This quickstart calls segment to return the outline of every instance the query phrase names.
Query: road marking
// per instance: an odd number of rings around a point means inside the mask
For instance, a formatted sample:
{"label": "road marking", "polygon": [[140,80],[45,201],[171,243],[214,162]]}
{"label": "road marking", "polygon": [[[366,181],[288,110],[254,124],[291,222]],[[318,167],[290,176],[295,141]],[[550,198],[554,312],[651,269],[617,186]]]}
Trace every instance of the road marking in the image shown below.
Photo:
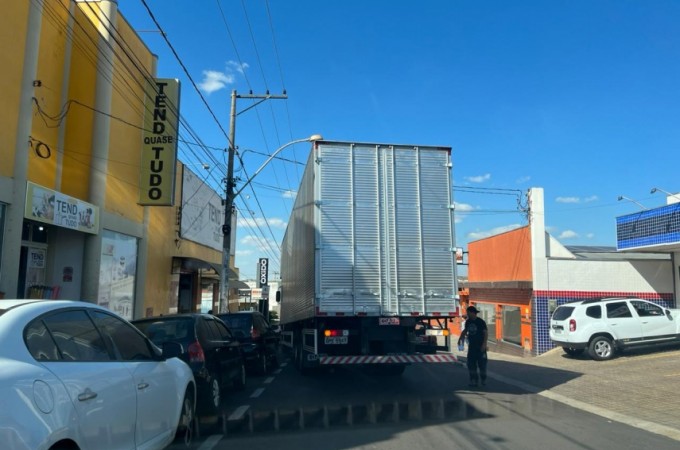
{"label": "road marking", "polygon": [[274,379],[274,377],[267,377],[269,378],[265,379],[264,384],[270,384]]}
{"label": "road marking", "polygon": [[250,397],[251,398],[256,398],[260,396],[264,391],[266,389],[262,388],[257,388]]}
{"label": "road marking", "polygon": [[680,376],[680,372],[675,372],[677,373],[673,373],[664,375],[666,377],[671,377]]}
{"label": "road marking", "polygon": [[504,383],[515,386],[527,391],[587,412],[637,428],[677,440],[680,440],[680,430],[670,427],[629,416],[592,405],[546,390],[534,386],[508,377],[489,372],[488,376]]}
{"label": "road marking", "polygon": [[286,362],[281,363],[280,365],[282,368],[287,366],[288,363]]}
{"label": "road marking", "polygon": [[236,420],[240,420],[248,409],[250,408],[250,405],[243,405],[239,407],[228,417],[227,421],[231,421]]}
{"label": "road marking", "polygon": [[199,450],[212,450],[218,442],[222,439],[223,435],[211,435],[204,441],[198,449]]}
{"label": "road marking", "polygon": [[282,371],[282,369],[280,368],[276,370],[272,373],[276,374],[280,374]]}

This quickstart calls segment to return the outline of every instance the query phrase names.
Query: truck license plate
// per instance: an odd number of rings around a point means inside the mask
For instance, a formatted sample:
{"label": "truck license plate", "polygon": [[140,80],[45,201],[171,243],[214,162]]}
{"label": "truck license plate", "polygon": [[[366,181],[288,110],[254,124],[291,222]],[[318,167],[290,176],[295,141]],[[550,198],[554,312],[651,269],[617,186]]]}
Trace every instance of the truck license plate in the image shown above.
{"label": "truck license plate", "polygon": [[346,336],[343,336],[339,337],[325,337],[324,343],[328,345],[347,344],[348,342],[348,337]]}
{"label": "truck license plate", "polygon": [[380,317],[379,320],[379,325],[399,325],[401,320],[397,317]]}

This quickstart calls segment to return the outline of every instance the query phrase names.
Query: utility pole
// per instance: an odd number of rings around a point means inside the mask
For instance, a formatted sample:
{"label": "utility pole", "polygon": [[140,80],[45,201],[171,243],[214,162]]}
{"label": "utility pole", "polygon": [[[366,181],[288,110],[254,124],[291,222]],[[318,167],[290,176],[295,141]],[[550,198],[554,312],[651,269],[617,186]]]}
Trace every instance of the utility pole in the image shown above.
{"label": "utility pole", "polygon": [[[236,116],[252,108],[269,99],[286,99],[288,98],[285,92],[281,95],[271,95],[267,90],[266,94],[250,94],[239,95],[236,90],[232,90],[231,97],[230,124],[227,173],[225,182],[226,184],[226,191],[224,207],[224,223],[222,227],[223,237],[222,270],[220,284],[220,298],[218,312],[227,312],[229,305],[229,280],[231,244],[233,230],[232,229],[233,206],[235,197],[234,193],[235,181],[233,176],[234,164],[234,158],[236,150],[235,141],[235,132]],[[238,98],[260,99],[260,101],[250,106],[237,114],[236,109],[236,102]]]}

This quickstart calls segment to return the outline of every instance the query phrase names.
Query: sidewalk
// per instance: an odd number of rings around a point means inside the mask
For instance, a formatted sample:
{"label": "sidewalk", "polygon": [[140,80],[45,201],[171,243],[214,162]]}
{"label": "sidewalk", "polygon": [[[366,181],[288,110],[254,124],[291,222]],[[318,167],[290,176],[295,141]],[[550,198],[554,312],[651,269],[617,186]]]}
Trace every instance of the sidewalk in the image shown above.
{"label": "sidewalk", "polygon": [[680,441],[680,345],[675,344],[670,346],[630,350],[609,361],[596,362],[587,356],[567,357],[561,349],[555,349],[538,357],[524,358],[489,352],[489,378],[508,383],[590,412],[675,439]]}

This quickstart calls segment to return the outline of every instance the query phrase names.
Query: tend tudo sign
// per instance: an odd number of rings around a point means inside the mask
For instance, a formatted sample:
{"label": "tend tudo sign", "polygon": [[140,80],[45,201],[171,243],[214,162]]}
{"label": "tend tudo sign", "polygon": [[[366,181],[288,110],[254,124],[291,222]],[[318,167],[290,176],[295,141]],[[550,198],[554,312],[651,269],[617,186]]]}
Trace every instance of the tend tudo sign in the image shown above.
{"label": "tend tudo sign", "polygon": [[268,258],[260,258],[258,262],[258,287],[266,286],[268,283]]}
{"label": "tend tudo sign", "polygon": [[179,106],[179,80],[173,79],[155,79],[149,86],[146,97],[140,175],[139,205],[148,205],[172,206],[174,202],[174,193],[178,128]]}

